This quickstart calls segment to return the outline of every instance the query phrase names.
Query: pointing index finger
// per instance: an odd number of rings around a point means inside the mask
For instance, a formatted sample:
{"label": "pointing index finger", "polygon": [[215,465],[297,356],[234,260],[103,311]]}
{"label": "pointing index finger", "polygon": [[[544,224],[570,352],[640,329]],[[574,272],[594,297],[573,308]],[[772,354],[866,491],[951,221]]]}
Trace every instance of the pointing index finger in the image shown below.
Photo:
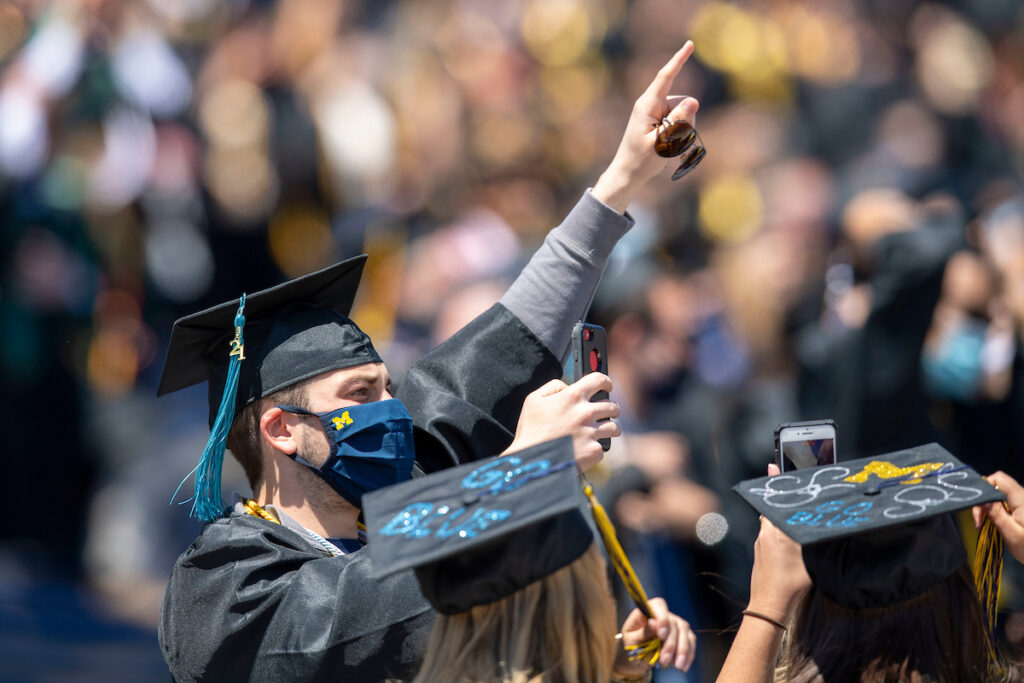
{"label": "pointing index finger", "polygon": [[668,97],[673,82],[682,67],[694,51],[693,41],[688,40],[658,72],[645,93],[660,100]]}

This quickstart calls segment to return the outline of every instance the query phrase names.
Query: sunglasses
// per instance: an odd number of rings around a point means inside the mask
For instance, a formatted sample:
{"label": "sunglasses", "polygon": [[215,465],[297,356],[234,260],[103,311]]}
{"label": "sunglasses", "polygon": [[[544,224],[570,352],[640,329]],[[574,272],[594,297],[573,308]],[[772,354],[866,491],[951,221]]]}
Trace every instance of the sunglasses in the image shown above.
{"label": "sunglasses", "polygon": [[679,166],[673,174],[671,180],[677,180],[683,177],[699,164],[706,155],[707,151],[697,131],[687,122],[682,120],[674,121],[665,120],[655,127],[659,129],[655,142],[655,152],[660,156],[668,158],[683,155]]}

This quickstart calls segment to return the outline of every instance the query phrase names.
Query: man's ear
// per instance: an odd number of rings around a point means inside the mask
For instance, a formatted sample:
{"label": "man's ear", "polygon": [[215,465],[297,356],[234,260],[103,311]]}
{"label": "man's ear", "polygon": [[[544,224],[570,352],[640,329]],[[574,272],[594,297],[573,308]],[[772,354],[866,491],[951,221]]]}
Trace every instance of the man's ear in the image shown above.
{"label": "man's ear", "polygon": [[262,413],[259,426],[261,438],[274,449],[288,455],[296,453],[298,449],[298,429],[301,422],[300,418],[277,407],[273,406]]}

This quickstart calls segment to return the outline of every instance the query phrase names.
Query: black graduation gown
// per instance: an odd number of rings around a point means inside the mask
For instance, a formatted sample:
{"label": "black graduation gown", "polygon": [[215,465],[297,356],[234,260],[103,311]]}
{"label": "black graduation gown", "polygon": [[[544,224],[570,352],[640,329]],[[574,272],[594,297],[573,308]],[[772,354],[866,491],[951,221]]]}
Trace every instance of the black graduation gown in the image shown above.
{"label": "black graduation gown", "polygon": [[[410,570],[381,580],[372,579],[369,553],[358,552],[335,558],[323,556],[297,531],[248,515],[232,514],[205,526],[201,534],[176,562],[162,605],[159,636],[163,654],[176,681],[380,681],[389,678],[412,679],[422,660],[433,616]],[[525,395],[562,372],[559,362],[522,322],[501,305],[496,305],[412,367],[396,393],[413,415],[416,434],[417,460],[425,472],[497,454],[510,444]]]}

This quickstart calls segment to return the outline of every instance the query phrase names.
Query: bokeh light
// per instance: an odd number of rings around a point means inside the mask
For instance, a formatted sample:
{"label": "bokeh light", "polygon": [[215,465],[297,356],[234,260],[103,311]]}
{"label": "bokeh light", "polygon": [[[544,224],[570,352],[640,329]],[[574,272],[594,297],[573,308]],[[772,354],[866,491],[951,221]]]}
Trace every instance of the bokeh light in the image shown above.
{"label": "bokeh light", "polygon": [[212,284],[215,266],[212,253],[204,236],[190,223],[180,220],[156,220],[148,229],[145,241],[145,259],[147,272],[156,288],[171,301],[184,303],[193,301],[205,293]]}
{"label": "bokeh light", "polygon": [[16,86],[0,88],[0,168],[6,175],[18,178],[33,175],[41,169],[49,151],[49,135],[46,127],[45,112],[39,101],[25,90]]}
{"label": "bokeh light", "polygon": [[522,32],[524,44],[531,55],[541,62],[553,66],[568,65],[583,57],[593,42],[599,42],[603,37],[603,27],[594,25],[586,5],[579,0],[533,0],[526,6],[522,20]]}
{"label": "bokeh light", "polygon": [[12,52],[23,44],[28,30],[24,15],[18,6],[8,2],[6,2],[0,6],[0,59],[4,59]]}
{"label": "bokeh light", "polygon": [[790,92],[785,72],[787,64],[786,38],[779,26],[768,17],[747,11],[735,5],[713,2],[705,5],[697,12],[693,22],[692,33],[698,56],[711,66],[729,75],[731,87],[739,98],[774,101],[788,99]]}
{"label": "bokeh light", "polygon": [[738,175],[726,175],[709,181],[701,193],[699,203],[699,214],[701,230],[709,239],[720,242],[731,243],[740,242],[754,234],[760,226],[763,218],[763,203],[757,183],[750,177]]}
{"label": "bokeh light", "polygon": [[325,267],[336,259],[334,246],[328,216],[322,209],[306,204],[289,204],[283,206],[274,213],[270,220],[268,232],[268,242],[271,255],[278,266],[288,277],[296,277]]}
{"label": "bokeh light", "polygon": [[268,214],[276,202],[279,188],[276,170],[265,152],[250,148],[235,149],[214,147],[208,150],[205,164],[206,180],[210,191],[220,208],[240,226],[253,225]]}
{"label": "bokeh light", "polygon": [[259,147],[266,144],[270,123],[270,112],[263,91],[252,83],[241,79],[226,79],[215,84],[201,97],[199,105],[199,122],[211,145],[235,148],[242,147]]}
{"label": "bokeh light", "polygon": [[830,10],[827,5],[790,3],[782,6],[776,16],[785,33],[787,50],[790,66],[795,74],[810,81],[833,86],[852,81],[861,67],[860,48],[856,31],[858,27],[851,16],[852,11],[848,11],[842,16]]}
{"label": "bokeh light", "polygon": [[523,115],[511,112],[504,114],[495,113],[481,115],[471,123],[471,142],[474,155],[486,169],[496,169],[504,167],[513,167],[536,153],[538,140],[537,132],[529,119]]}
{"label": "bokeh light", "polygon": [[923,4],[915,14],[912,34],[919,48],[915,71],[919,82],[930,102],[940,111],[948,114],[963,115],[976,109],[982,93],[992,79],[993,59],[990,46],[982,33],[948,10],[931,4]]}

